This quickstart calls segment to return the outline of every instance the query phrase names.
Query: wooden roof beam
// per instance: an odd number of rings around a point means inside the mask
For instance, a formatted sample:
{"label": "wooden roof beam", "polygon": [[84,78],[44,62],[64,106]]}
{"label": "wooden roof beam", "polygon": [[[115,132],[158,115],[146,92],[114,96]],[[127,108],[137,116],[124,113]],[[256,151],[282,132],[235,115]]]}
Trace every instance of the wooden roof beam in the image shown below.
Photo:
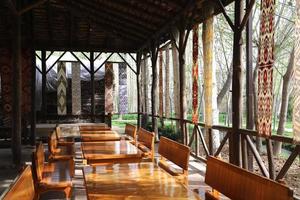
{"label": "wooden roof beam", "polygon": [[104,20],[123,27],[127,29],[133,30],[138,33],[141,33],[141,35],[149,35],[153,30],[154,29],[150,30],[148,28],[142,27],[139,25],[133,22],[127,20],[123,20],[118,17],[115,17],[108,14],[104,14],[103,12],[100,12],[91,5],[77,1],[75,4],[75,2],[69,3],[71,5],[76,7],[76,6],[83,10],[87,11],[85,12],[90,12],[93,16],[97,16],[98,19]]}
{"label": "wooden roof beam", "polygon": [[48,34],[51,41],[53,41],[53,31],[52,29],[53,25],[52,14],[51,5],[50,7],[50,2],[48,1],[46,6],[47,18],[47,22]]}

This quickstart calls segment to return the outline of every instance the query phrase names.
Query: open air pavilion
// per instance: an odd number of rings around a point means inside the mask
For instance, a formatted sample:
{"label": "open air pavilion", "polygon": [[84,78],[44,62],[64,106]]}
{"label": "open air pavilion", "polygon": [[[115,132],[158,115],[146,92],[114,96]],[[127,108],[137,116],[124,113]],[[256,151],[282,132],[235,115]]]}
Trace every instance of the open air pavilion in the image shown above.
{"label": "open air pavilion", "polygon": [[[295,10],[295,27],[294,64],[295,84],[293,91],[296,98],[293,103],[293,136],[277,135],[272,132],[273,90],[274,53],[276,49],[274,41],[276,1],[262,0],[260,4],[260,12],[253,14],[253,8],[258,2],[254,0],[99,0],[3,0],[0,4],[0,53],[1,99],[0,156],[4,171],[0,183],[6,182],[5,170],[14,169],[12,184],[4,184],[2,199],[52,199],[64,197],[74,199],[221,199],[225,196],[231,199],[297,199],[300,181],[296,178],[293,186],[285,178],[292,165],[297,165],[300,149],[299,93],[300,65],[300,40],[299,36],[300,16],[298,1]],[[217,102],[213,92],[214,78],[214,17],[222,14],[232,35],[232,56],[227,58],[231,63],[232,78],[228,83],[231,87],[230,95],[231,121],[228,126],[216,124],[213,113]],[[293,146],[278,170],[273,150],[277,142]],[[260,18],[257,60],[253,60],[253,31],[252,22],[253,18]],[[118,129],[113,122],[118,116],[126,114],[134,115],[134,120]],[[164,123],[170,123],[176,127],[176,136],[161,131]],[[187,54],[192,58],[192,76],[187,77]],[[257,141],[261,141],[266,153],[261,153],[257,148]],[[258,62],[257,79],[253,76],[253,64]],[[199,90],[203,87],[204,110],[200,111],[202,102]],[[191,37],[192,55],[187,53],[187,46]],[[257,84],[256,104],[254,100],[254,80]],[[192,82],[191,92],[186,90],[188,81]],[[192,179],[190,175],[198,173],[201,177]],[[187,96],[192,96],[191,104],[187,105]],[[82,188],[75,187],[78,180],[82,182]],[[199,73],[199,59],[204,70]],[[200,85],[199,79],[204,79],[204,84]],[[199,26],[203,37],[199,38]],[[254,108],[258,114],[254,116]]]}

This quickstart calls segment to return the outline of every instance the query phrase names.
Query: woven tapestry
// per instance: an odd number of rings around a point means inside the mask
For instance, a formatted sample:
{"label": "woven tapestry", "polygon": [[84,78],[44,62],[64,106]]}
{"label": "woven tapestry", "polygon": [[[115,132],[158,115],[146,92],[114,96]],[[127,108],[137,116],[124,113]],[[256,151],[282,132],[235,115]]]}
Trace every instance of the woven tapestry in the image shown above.
{"label": "woven tapestry", "polygon": [[163,65],[163,59],[162,50],[159,50],[159,111],[158,113],[162,118],[163,114],[163,69],[162,71]]}
{"label": "woven tapestry", "polygon": [[193,123],[197,123],[198,121],[198,24],[196,24],[193,28],[193,59],[192,76],[193,80],[192,95],[192,119]]}
{"label": "woven tapestry", "polygon": [[12,111],[12,100],[13,102],[12,95],[13,95],[12,90],[12,61],[11,63],[12,58],[10,53],[9,50],[5,49],[0,49],[0,57],[1,87],[2,96],[3,114],[3,120],[4,126],[9,127],[11,127]]}
{"label": "woven tapestry", "polygon": [[273,87],[273,75],[274,53],[274,11],[275,9],[274,0],[262,0],[261,8],[260,29],[260,41],[259,56],[258,60],[259,64],[258,73],[258,108],[257,112],[258,118],[257,125],[258,135],[271,136],[272,115],[273,93],[272,89]]}
{"label": "woven tapestry", "polygon": [[73,62],[72,65],[72,114],[75,115],[80,115],[81,113],[81,81],[80,74],[81,70],[80,67],[80,63],[76,62]]}
{"label": "woven tapestry", "polygon": [[294,100],[293,119],[293,124],[294,140],[298,142],[300,141],[300,2],[296,0],[296,11],[295,30],[295,42],[294,65],[294,86]]}
{"label": "woven tapestry", "polygon": [[111,113],[113,113],[113,81],[114,77],[113,70],[113,63],[111,63],[107,62],[106,64],[105,62],[105,112],[106,114]]}
{"label": "woven tapestry", "polygon": [[125,63],[119,63],[119,112],[120,114],[124,114],[128,112],[128,104],[127,87],[127,68]]}
{"label": "woven tapestry", "polygon": [[60,115],[65,115],[67,114],[66,99],[66,89],[67,85],[66,72],[66,66],[64,62],[58,62],[57,73],[57,81],[58,79],[57,88],[57,114]]}
{"label": "woven tapestry", "polygon": [[170,73],[169,75],[170,67],[170,59],[169,50],[169,46],[167,46],[165,53],[166,51],[166,57],[165,74],[165,115],[166,117],[170,117],[170,87],[169,83],[170,79]]}

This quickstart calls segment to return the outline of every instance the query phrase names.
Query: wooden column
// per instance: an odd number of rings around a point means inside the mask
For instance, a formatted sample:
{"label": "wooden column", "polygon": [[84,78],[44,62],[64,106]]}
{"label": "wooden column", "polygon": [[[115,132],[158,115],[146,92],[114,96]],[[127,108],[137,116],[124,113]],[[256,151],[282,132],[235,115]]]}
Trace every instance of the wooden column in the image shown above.
{"label": "wooden column", "polygon": [[[47,51],[43,50],[41,52],[41,56],[42,72],[42,106],[41,108],[42,114],[45,118],[46,116],[47,112],[47,108],[46,91],[46,79],[47,71],[46,67],[47,69],[46,60],[46,52]],[[46,120],[46,118],[43,119]]]}
{"label": "wooden column", "polygon": [[31,127],[30,142],[32,146],[35,146],[36,130],[36,97],[35,93],[36,89],[36,63],[35,54],[35,50],[32,50],[32,74],[31,91]]}
{"label": "wooden column", "polygon": [[[21,45],[21,17],[19,16],[15,16],[14,33],[12,40],[13,65],[13,92],[12,123],[12,131],[11,144],[13,157],[13,163],[18,166],[21,164],[21,133],[22,129],[21,124],[21,116],[22,108],[21,110],[22,88],[22,68]],[[21,3],[18,1],[16,1],[16,5],[18,5]]]}
{"label": "wooden column", "polygon": [[141,57],[142,55],[139,51],[136,56],[137,56],[136,59],[137,72],[136,75],[137,93],[137,113],[138,111],[137,120],[137,124],[138,128],[142,125],[140,125],[141,123],[140,117],[141,111],[140,90],[140,80],[139,82],[140,76],[141,61]]}
{"label": "wooden column", "polygon": [[92,122],[95,122],[95,88],[94,73],[95,75],[94,70],[94,52],[90,52],[90,69],[91,85],[91,116]]}
{"label": "wooden column", "polygon": [[241,1],[237,0],[235,3],[235,22],[233,50],[233,62],[232,95],[232,117],[233,123],[232,121],[233,132],[229,138],[229,152],[230,154],[229,159],[230,163],[240,166],[240,135],[238,131],[240,127],[241,115],[241,102],[242,104],[241,92],[242,80],[241,82],[242,68],[241,63],[242,59],[241,55],[242,49],[242,33],[239,28],[241,23],[241,13],[243,9]]}
{"label": "wooden column", "polygon": [[144,56],[143,66],[143,79],[144,77],[143,83],[143,87],[144,103],[144,111],[142,119],[142,124],[143,128],[146,128],[148,121],[148,83],[148,76],[147,59],[147,55],[145,52]]}
{"label": "wooden column", "polygon": [[152,117],[152,128],[154,133],[155,131],[155,140],[157,141],[159,140],[158,135],[158,129],[157,118],[155,117],[157,114],[157,103],[156,98],[158,94],[157,87],[158,82],[157,75],[157,63],[158,51],[158,47],[156,46],[157,45],[153,43],[152,42],[150,51],[151,55],[152,71],[152,82],[151,99],[151,103],[152,111],[151,109]]}
{"label": "wooden column", "polygon": [[[246,128],[252,130],[254,127],[254,117],[253,108],[254,110],[253,101],[253,72],[253,62],[252,58],[253,54],[252,37],[253,33],[252,26],[252,10],[249,16],[248,21],[246,25],[246,105],[247,121]],[[253,155],[249,147],[248,148],[248,167],[247,165],[248,170],[253,171]],[[250,3],[250,0],[246,0],[246,1],[247,8]]]}

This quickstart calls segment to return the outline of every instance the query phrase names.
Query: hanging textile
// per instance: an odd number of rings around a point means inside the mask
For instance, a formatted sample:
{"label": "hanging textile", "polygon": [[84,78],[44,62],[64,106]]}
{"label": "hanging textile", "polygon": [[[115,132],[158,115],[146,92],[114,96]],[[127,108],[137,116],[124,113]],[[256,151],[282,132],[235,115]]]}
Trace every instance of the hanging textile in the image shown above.
{"label": "hanging textile", "polygon": [[127,87],[127,71],[126,63],[119,63],[119,113],[122,114],[128,113],[128,104]]}
{"label": "hanging textile", "polygon": [[197,123],[198,121],[198,24],[196,24],[193,28],[193,59],[192,76],[193,80],[192,95],[192,121],[193,123]]}
{"label": "hanging textile", "polygon": [[65,115],[67,114],[66,101],[66,89],[67,85],[66,72],[66,66],[64,62],[58,62],[57,72],[57,81],[58,79],[57,88],[57,114],[60,115]]}
{"label": "hanging textile", "polygon": [[274,0],[262,0],[261,8],[260,29],[260,44],[258,62],[259,62],[258,75],[258,108],[257,112],[258,118],[257,125],[258,135],[271,136],[272,127],[272,115],[273,93],[272,89],[273,87],[273,75],[274,53],[274,11],[275,9]]}
{"label": "hanging textile", "polygon": [[170,63],[169,46],[167,46],[165,51],[166,53],[166,57],[165,74],[165,113],[166,117],[170,117],[170,88],[169,83],[170,77],[169,79],[170,75],[169,71],[170,65],[169,67]]}
{"label": "hanging textile", "polygon": [[162,51],[160,48],[159,53],[159,111],[158,113],[161,118],[163,115],[163,70],[162,72],[163,64],[163,58]]}
{"label": "hanging textile", "polygon": [[294,140],[298,142],[300,142],[300,2],[296,0],[296,11],[295,30],[295,47],[294,62],[295,66],[294,71],[294,99],[293,118],[293,126]]}
{"label": "hanging textile", "polygon": [[81,82],[80,73],[81,71],[80,67],[80,63],[78,62],[73,62],[72,65],[72,114],[75,115],[80,115],[81,113]]}
{"label": "hanging textile", "polygon": [[106,114],[114,112],[113,111],[113,63],[111,63],[107,62],[106,64],[105,62],[105,112]]}

